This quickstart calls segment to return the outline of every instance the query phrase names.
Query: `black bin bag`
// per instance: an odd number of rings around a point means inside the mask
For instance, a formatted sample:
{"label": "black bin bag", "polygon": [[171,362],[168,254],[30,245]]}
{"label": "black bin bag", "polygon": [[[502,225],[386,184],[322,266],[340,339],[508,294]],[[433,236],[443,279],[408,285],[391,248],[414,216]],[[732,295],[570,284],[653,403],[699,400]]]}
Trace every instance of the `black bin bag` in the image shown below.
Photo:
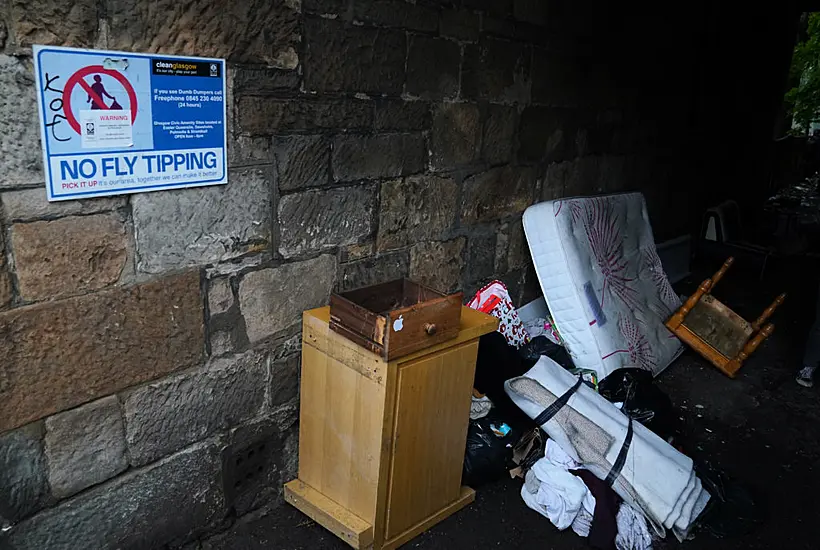
{"label": "black bin bag", "polygon": [[680,420],[669,397],[654,384],[652,374],[648,371],[638,368],[630,367],[615,370],[598,384],[598,392],[609,401],[615,403],[623,403],[622,411],[631,418],[639,422],[666,441],[680,437]]}
{"label": "black bin bag", "polygon": [[494,425],[498,428],[505,424],[503,416],[494,408],[485,417],[469,421],[462,478],[462,483],[473,488],[498,480],[507,473],[509,468],[513,466],[512,459],[513,449],[521,436],[520,429],[510,426],[510,431],[503,437],[497,436],[490,427]]}

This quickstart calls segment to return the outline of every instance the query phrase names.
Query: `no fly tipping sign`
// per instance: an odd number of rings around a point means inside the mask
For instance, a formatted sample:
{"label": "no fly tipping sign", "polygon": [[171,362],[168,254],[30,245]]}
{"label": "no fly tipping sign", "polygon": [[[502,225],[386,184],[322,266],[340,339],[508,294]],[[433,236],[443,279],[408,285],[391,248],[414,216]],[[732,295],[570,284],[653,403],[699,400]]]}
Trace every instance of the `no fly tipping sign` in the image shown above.
{"label": "no fly tipping sign", "polygon": [[48,200],[54,201],[227,183],[226,151],[225,61],[221,59],[189,58],[43,46],[34,46],[35,71]]}

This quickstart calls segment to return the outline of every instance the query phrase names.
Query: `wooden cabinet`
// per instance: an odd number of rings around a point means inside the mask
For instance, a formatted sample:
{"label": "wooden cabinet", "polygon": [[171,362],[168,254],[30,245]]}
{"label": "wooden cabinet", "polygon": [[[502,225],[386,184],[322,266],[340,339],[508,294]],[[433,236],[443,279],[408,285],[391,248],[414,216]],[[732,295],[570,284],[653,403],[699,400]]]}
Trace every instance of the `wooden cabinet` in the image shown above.
{"label": "wooden cabinet", "polygon": [[299,464],[298,479],[285,484],[285,499],[355,548],[394,549],[474,500],[474,492],[460,483],[479,336],[495,330],[497,319],[463,307],[458,337],[389,362],[329,329],[329,307],[304,312],[301,383]]}

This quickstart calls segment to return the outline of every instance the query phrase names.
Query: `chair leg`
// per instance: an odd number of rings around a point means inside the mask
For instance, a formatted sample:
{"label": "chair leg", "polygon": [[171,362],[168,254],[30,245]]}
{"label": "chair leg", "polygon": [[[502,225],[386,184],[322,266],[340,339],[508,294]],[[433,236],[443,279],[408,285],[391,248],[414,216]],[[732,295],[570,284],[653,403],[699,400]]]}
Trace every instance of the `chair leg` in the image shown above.
{"label": "chair leg", "polygon": [[774,329],[774,325],[769,323],[758,332],[747,342],[738,355],[727,363],[725,367],[725,371],[730,377],[734,377],[735,373],[739,370],[743,363],[759,346],[765,339],[771,335]]}
{"label": "chair leg", "polygon": [[722,278],[734,262],[734,257],[729,257],[715,274],[712,278],[712,290]]}
{"label": "chair leg", "polygon": [[765,309],[758,319],[752,324],[753,331],[758,331],[763,325],[766,321],[774,313],[775,309],[781,305],[784,301],[786,297],[786,293],[782,293],[784,294],[779,295],[769,307]]}
{"label": "chair leg", "polygon": [[708,293],[712,285],[711,279],[706,279],[699,287],[673,315],[667,321],[665,326],[674,332],[683,322],[685,317],[697,303],[704,294]]}

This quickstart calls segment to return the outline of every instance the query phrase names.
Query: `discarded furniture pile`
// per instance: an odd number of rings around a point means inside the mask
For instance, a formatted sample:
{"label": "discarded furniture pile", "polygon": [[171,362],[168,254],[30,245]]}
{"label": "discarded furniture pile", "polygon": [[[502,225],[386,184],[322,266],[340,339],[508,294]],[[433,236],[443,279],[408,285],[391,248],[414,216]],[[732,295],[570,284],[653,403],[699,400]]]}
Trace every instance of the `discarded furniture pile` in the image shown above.
{"label": "discarded furniture pile", "polygon": [[[679,412],[652,380],[683,352],[682,340],[731,376],[772,329],[765,323],[783,299],[782,295],[753,323],[748,323],[708,294],[732,262],[683,303],[671,286],[657,253],[643,196],[633,193],[551,201],[527,209],[522,222],[544,298],[518,310],[501,280],[481,288],[462,308],[462,295],[446,296],[406,280],[332,296],[330,307],[304,312],[299,477],[285,486],[286,500],[355,548],[395,548],[474,500],[474,489],[508,475],[521,480],[521,496],[526,505],[562,530],[571,529],[597,549],[644,550],[670,535],[684,542],[724,503],[727,481],[721,474],[687,457],[681,439]],[[701,308],[710,308],[712,332],[736,335],[730,351],[697,327]]]}

